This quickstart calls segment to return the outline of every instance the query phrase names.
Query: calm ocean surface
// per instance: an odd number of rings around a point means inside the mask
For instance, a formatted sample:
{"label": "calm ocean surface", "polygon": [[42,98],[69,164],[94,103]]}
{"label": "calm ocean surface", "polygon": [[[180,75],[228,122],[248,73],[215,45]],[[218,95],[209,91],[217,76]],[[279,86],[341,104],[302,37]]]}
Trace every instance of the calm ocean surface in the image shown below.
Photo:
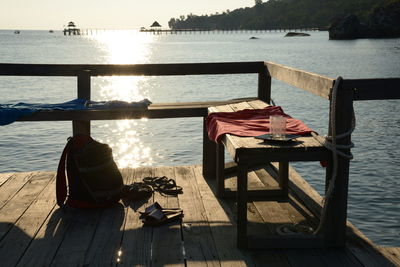
{"label": "calm ocean surface", "polygon": [[[23,31],[18,35],[10,31],[0,31],[0,63],[102,64],[111,63],[172,63],[254,61],[271,61],[331,77],[358,78],[400,77],[400,39],[336,41],[328,41],[328,32],[311,32],[311,37],[300,37],[284,38],[284,33],[187,34],[169,35],[154,35],[123,31],[104,32],[96,35],[66,37],[60,32],[50,33],[46,31]],[[367,101],[355,103],[357,126],[352,138],[356,146],[353,150],[354,158],[351,163],[348,218],[371,239],[380,245],[400,246],[400,156],[398,152],[400,145],[400,101]],[[92,133],[95,138],[111,145],[119,166],[172,165],[200,164],[202,149],[202,122],[198,117],[189,119],[110,121],[92,122]],[[215,75],[209,76],[153,77],[106,77],[92,78],[92,100],[119,100],[134,101],[147,98],[154,102],[175,102],[216,100],[257,95],[257,75]],[[25,122],[0,127],[0,172],[47,170],[56,170],[60,154],[72,130],[70,122]],[[60,103],[76,98],[76,79],[65,77],[0,77],[0,103]],[[327,134],[328,101],[274,81],[272,95],[275,102],[294,117],[301,119],[321,134]],[[323,189],[325,171],[317,163],[296,164],[296,168],[320,193]],[[258,40],[248,40],[255,35]]]}

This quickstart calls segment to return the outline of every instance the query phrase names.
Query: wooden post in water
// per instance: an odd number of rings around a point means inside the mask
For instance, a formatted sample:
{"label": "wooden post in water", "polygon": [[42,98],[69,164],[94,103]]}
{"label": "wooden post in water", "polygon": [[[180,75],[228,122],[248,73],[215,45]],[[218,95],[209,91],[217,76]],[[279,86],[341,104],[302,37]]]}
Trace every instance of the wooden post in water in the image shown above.
{"label": "wooden post in water", "polygon": [[[91,81],[90,70],[84,70],[77,76],[78,98],[81,99],[90,100],[91,98]],[[75,120],[72,122],[73,128],[73,135],[80,134],[85,134],[90,135],[90,121],[84,120]]]}
{"label": "wooden post in water", "polygon": [[[350,159],[338,155],[337,164],[337,175],[332,196],[329,200],[326,212],[326,221],[323,228],[325,241],[326,246],[333,247],[341,247],[345,245],[347,210],[348,189],[349,171]],[[344,89],[342,86],[342,79],[340,76],[335,82],[335,86],[338,86],[336,100],[335,122],[336,134],[342,134],[348,132],[352,127],[353,111],[353,99],[354,91],[349,89]],[[337,139],[337,145],[349,145],[351,142],[351,133],[349,135],[343,138]],[[340,150],[346,154],[350,154],[350,148]],[[332,178],[331,173],[327,173],[327,183]],[[332,133],[333,129],[330,126],[329,131],[330,136]]]}
{"label": "wooden post in water", "polygon": [[271,100],[271,77],[269,73],[266,65],[264,65],[263,69],[259,72],[258,77],[258,97],[259,99],[264,101],[269,104],[270,104]]}

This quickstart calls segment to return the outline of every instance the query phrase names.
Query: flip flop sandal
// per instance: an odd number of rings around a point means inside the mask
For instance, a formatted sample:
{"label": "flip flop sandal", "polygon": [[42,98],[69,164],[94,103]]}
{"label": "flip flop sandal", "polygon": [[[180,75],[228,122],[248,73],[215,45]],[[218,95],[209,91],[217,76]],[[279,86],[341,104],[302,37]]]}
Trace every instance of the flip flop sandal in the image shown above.
{"label": "flip flop sandal", "polygon": [[170,184],[164,185],[163,184],[158,187],[158,191],[161,193],[169,195],[173,195],[182,194],[183,192],[183,190],[181,186],[176,186],[178,185],[171,186]]}
{"label": "flip flop sandal", "polygon": [[135,200],[139,200],[149,198],[153,193],[153,188],[150,186],[142,182],[136,182],[134,183],[129,185],[125,185],[123,189],[121,194],[121,198],[123,198],[135,201]]}
{"label": "flip flop sandal", "polygon": [[158,185],[156,181],[157,181],[161,178],[163,177],[145,177],[141,180],[143,180],[143,182],[147,184],[152,186],[153,187],[157,187]]}
{"label": "flip flop sandal", "polygon": [[156,202],[145,208],[145,211],[141,212],[140,210],[139,212],[141,215],[146,216],[156,210],[160,210],[165,213],[170,213],[172,212],[183,211],[179,208],[162,208],[158,202]]}
{"label": "flip flop sandal", "polygon": [[165,176],[161,176],[163,177],[147,177],[143,178],[143,182],[147,184],[152,186],[153,188],[157,188],[162,184],[166,184],[171,183],[172,186],[172,181],[175,182],[171,179],[169,179]]}
{"label": "flip flop sandal", "polygon": [[165,194],[172,195],[181,194],[182,192],[182,187],[176,185],[176,184],[175,180],[167,178],[166,176],[161,176],[163,177],[147,177],[143,178],[143,182],[152,186],[155,191],[158,191]]}
{"label": "flip flop sandal", "polygon": [[151,226],[157,226],[180,220],[183,216],[183,212],[182,210],[173,212],[163,212],[163,210],[157,209],[155,209],[155,210],[145,216],[145,217],[142,221],[144,225]]}

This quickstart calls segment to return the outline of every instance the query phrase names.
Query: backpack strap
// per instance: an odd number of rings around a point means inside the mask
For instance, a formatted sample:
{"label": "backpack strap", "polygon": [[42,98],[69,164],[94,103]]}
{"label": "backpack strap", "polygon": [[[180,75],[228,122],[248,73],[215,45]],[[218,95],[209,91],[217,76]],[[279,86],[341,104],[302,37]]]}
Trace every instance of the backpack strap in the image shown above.
{"label": "backpack strap", "polygon": [[56,183],[56,194],[57,204],[61,207],[64,203],[67,196],[67,189],[66,176],[65,172],[66,170],[65,166],[66,160],[67,155],[70,149],[71,144],[72,142],[70,137],[62,153],[58,166],[57,170]]}
{"label": "backpack strap", "polygon": [[89,135],[85,135],[76,135],[72,137],[68,138],[68,141],[62,153],[57,170],[56,183],[56,194],[57,204],[61,207],[64,203],[67,196],[67,192],[66,171],[66,160],[70,151],[74,149],[78,149],[83,147],[88,141],[93,139]]}

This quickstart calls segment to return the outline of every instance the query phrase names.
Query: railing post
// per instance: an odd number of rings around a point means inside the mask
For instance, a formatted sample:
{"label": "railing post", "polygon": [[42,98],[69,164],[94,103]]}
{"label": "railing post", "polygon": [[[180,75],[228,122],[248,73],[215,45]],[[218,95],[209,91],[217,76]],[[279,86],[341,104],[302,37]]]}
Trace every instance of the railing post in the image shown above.
{"label": "railing post", "polygon": [[258,75],[258,98],[263,101],[269,104],[270,104],[271,100],[271,77],[269,73],[266,65],[264,65],[264,67],[260,71]]}
{"label": "railing post", "polygon": [[[90,100],[91,98],[91,81],[90,70],[83,70],[77,77],[77,97],[80,99]],[[90,135],[90,121],[84,120],[75,120],[72,122],[73,130],[73,135],[79,134],[83,134]]]}
{"label": "railing post", "polygon": [[[336,178],[332,195],[328,202],[326,213],[326,222],[324,226],[324,236],[326,245],[332,247],[341,247],[345,245],[347,214],[348,185],[349,179],[349,173],[350,159],[338,155],[337,160],[337,167]],[[337,135],[348,132],[352,127],[352,120],[354,115],[353,104],[353,100],[354,90],[348,90],[342,87],[342,79],[340,78],[335,81],[335,83],[339,83],[335,102],[336,104],[335,111],[335,126]],[[337,139],[337,145],[347,145],[351,144],[351,133],[349,135],[343,138]],[[327,184],[332,178],[331,174],[332,169],[328,167],[327,172]],[[350,154],[350,148],[340,150],[346,154]],[[332,132],[332,126],[329,129],[329,136]],[[330,101],[332,102],[332,96]]]}

